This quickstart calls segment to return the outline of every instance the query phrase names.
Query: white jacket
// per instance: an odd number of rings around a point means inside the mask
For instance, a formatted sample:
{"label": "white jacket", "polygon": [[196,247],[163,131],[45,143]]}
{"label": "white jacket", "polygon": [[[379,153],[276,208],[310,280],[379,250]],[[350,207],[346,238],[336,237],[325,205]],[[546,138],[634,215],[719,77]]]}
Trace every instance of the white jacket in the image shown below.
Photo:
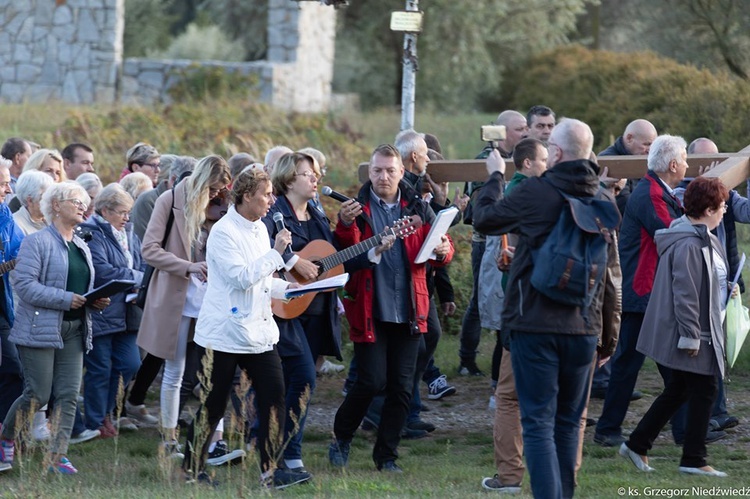
{"label": "white jacket", "polygon": [[282,298],[289,283],[271,276],[275,271],[284,268],[284,262],[279,253],[272,249],[266,226],[259,220],[252,222],[243,217],[231,206],[226,215],[213,226],[207,242],[208,287],[197,321],[194,341],[203,347],[227,353],[256,354],[272,350],[279,339],[279,331],[272,315],[271,298]]}

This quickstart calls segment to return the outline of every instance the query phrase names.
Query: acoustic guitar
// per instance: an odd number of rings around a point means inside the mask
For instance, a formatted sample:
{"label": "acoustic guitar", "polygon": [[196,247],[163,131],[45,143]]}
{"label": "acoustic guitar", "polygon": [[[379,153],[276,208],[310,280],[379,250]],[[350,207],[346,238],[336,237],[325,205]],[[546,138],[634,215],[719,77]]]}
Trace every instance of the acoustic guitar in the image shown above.
{"label": "acoustic guitar", "polygon": [[[304,285],[317,280],[342,274],[344,270],[343,263],[379,245],[385,236],[392,235],[403,239],[413,234],[424,224],[417,214],[397,220],[390,228],[357,244],[337,252],[331,244],[323,240],[316,240],[312,241],[296,254],[317,264],[318,268],[318,276],[314,279],[304,279],[293,269],[286,273],[287,280]],[[284,319],[293,319],[304,313],[318,292],[312,292],[288,301],[279,299],[272,299],[272,309],[275,316]]]}

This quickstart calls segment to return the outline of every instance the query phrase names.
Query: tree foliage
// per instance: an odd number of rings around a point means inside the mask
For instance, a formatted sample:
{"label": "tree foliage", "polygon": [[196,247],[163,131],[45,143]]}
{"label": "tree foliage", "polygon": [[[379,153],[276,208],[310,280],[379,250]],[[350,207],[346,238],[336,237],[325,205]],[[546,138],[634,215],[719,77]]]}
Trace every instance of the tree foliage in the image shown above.
{"label": "tree foliage", "polygon": [[[480,0],[468,2],[457,2],[453,0],[422,0],[418,7],[425,12],[424,29],[418,40],[417,102],[443,109],[470,109],[485,108],[494,103],[493,98],[501,82],[503,70],[526,57],[566,42],[576,23],[576,16],[582,13],[587,2],[583,0]],[[340,11],[337,50],[335,89],[339,91],[358,92],[366,106],[388,105],[400,103],[403,34],[389,31],[390,11],[404,9],[404,0],[382,0],[377,2],[355,1]]]}
{"label": "tree foliage", "polygon": [[524,110],[532,105],[542,103],[553,108],[559,117],[567,116],[583,120],[591,126],[596,140],[596,151],[609,145],[613,137],[618,137],[631,120],[644,117],[653,123],[659,132],[685,136],[688,141],[703,136],[711,137],[723,151],[731,151],[746,147],[750,134],[750,122],[741,118],[750,112],[750,83],[732,77],[726,72],[712,72],[676,62],[650,52],[622,53],[589,50],[579,46],[570,46],[553,50],[535,57],[523,64],[523,70],[511,71],[506,80],[503,107]]}
{"label": "tree foliage", "polygon": [[667,0],[663,2],[655,2],[648,0],[601,0],[601,47],[618,51],[651,50],[680,61],[712,69],[727,69],[738,77],[747,80],[750,74],[750,34],[747,29],[750,24],[750,13],[747,2],[742,0]]}

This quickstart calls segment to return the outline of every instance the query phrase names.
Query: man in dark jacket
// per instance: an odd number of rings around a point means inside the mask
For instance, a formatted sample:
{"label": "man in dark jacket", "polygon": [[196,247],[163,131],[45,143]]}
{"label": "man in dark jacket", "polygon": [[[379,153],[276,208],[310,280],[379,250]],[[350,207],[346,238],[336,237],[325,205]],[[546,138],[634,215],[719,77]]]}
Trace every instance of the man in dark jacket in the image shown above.
{"label": "man in dark jacket", "polygon": [[[615,143],[599,153],[598,156],[648,155],[651,144],[657,136],[657,132],[653,124],[644,119],[637,119],[628,124],[622,135],[616,139]],[[595,369],[591,392],[591,398],[604,399],[609,382],[612,362],[609,362]],[[624,215],[629,196],[637,184],[638,180],[628,179],[621,191],[617,194],[616,199],[620,213]],[[635,391],[631,396],[631,400],[636,400],[642,397],[641,392]]]}
{"label": "man in dark jacket", "polygon": [[593,135],[588,125],[578,120],[564,119],[553,130],[549,140],[549,163],[552,167],[541,177],[530,178],[519,184],[509,198],[501,198],[504,185],[504,163],[495,150],[486,164],[491,176],[477,197],[474,218],[474,228],[485,233],[501,233],[515,231],[519,236],[507,286],[502,321],[511,335],[512,363],[522,420],[524,447],[533,492],[536,497],[573,497],[575,485],[575,469],[580,430],[580,420],[586,403],[591,370],[602,324],[602,310],[604,286],[597,286],[596,298],[587,312],[589,320],[584,320],[581,308],[559,303],[548,298],[532,287],[530,278],[533,267],[532,250],[540,247],[553,229],[564,206],[564,200],[558,189],[577,197],[597,197],[615,202],[610,194],[599,188],[598,166],[588,160],[593,143]]}
{"label": "man in dark jacket", "polygon": [[[635,349],[653,284],[658,258],[653,238],[656,230],[668,228],[672,221],[682,215],[682,206],[672,191],[683,179],[687,168],[685,142],[681,137],[665,135],[657,138],[651,146],[648,158],[648,173],[638,183],[630,197],[622,224],[619,240],[619,251],[622,269],[623,313],[618,346],[612,361],[611,376],[601,416],[597,424],[593,441],[605,446],[618,446],[623,442],[621,428],[644,356]],[[673,432],[679,432],[678,425],[673,425]],[[664,370],[662,376],[669,376]]]}
{"label": "man in dark jacket", "polygon": [[[329,460],[333,466],[342,467],[347,465],[351,441],[374,396],[385,388],[385,399],[373,455],[377,470],[400,473],[401,469],[395,462],[398,457],[397,448],[407,416],[412,392],[420,335],[426,332],[430,297],[427,292],[425,263],[414,263],[434,220],[434,213],[420,195],[403,182],[404,169],[399,152],[392,145],[381,145],[373,151],[368,170],[370,180],[361,188],[358,199],[343,203],[334,235],[343,249],[358,244],[383,231],[404,216],[417,215],[424,223],[414,234],[404,239],[396,239],[393,235],[385,236],[380,245],[371,249],[367,257],[373,265],[353,273],[345,289],[344,304],[359,374],[336,415],[334,423],[334,439],[329,448]],[[444,235],[434,251],[436,258],[428,261],[434,265],[447,265],[452,258],[454,250],[449,238]]]}

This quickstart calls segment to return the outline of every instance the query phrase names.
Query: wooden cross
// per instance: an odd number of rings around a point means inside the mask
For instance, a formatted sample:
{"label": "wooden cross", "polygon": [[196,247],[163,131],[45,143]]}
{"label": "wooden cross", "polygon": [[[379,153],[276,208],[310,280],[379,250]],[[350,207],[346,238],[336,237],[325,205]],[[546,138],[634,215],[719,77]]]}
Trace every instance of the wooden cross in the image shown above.
{"label": "wooden cross", "polygon": [[[750,145],[735,153],[729,153],[693,155],[688,155],[688,166],[686,177],[697,177],[699,167],[706,166],[715,161],[721,161],[717,166],[704,175],[708,177],[719,177],[728,188],[733,188],[742,183],[750,176]],[[488,177],[485,165],[485,160],[445,160],[430,162],[427,169],[434,182],[456,182],[485,181]],[[601,167],[608,167],[609,176],[615,178],[639,179],[645,175],[647,170],[647,155],[638,156],[601,156],[597,161]],[[364,183],[368,178],[368,163],[361,163],[358,168],[358,175],[360,182]],[[512,159],[507,159],[505,178],[510,179],[515,171]]]}

